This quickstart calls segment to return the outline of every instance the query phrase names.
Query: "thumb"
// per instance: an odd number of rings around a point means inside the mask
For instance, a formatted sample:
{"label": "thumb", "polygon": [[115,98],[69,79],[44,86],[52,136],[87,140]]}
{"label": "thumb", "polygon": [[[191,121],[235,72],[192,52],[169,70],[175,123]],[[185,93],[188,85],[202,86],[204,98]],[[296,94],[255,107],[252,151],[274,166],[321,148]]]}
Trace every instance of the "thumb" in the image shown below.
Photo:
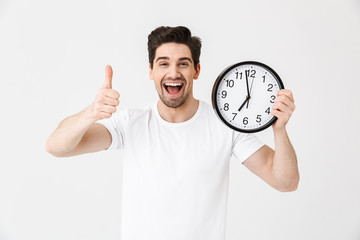
{"label": "thumb", "polygon": [[105,82],[104,80],[103,88],[107,88],[111,89],[112,87],[112,81],[113,71],[111,66],[109,65],[108,64],[105,68]]}

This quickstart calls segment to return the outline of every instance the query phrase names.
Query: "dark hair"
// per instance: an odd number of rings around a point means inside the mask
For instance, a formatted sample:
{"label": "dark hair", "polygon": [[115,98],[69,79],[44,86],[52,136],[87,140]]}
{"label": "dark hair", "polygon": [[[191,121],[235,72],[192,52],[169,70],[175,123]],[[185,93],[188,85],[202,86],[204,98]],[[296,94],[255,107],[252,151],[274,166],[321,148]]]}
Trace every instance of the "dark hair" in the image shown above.
{"label": "dark hair", "polygon": [[148,49],[149,63],[153,69],[153,62],[155,57],[156,49],[161,45],[165,43],[169,43],[173,42],[187,45],[190,49],[194,63],[194,68],[196,69],[199,62],[200,55],[201,49],[201,39],[195,36],[191,36],[191,31],[187,28],[182,26],[174,27],[168,27],[162,26],[157,28],[150,33],[148,37]]}

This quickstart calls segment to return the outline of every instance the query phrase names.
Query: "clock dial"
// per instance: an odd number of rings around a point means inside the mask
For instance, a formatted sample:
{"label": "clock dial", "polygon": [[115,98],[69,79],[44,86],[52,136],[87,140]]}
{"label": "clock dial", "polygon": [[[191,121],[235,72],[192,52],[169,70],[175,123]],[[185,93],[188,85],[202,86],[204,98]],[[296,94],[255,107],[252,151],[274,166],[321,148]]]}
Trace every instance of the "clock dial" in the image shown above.
{"label": "clock dial", "polygon": [[212,102],[216,113],[221,120],[227,125],[233,129],[242,132],[256,132],[266,128],[276,121],[276,117],[271,116],[272,106],[279,90],[284,88],[282,81],[275,71],[263,64],[258,62],[242,62],[233,65],[224,70],[217,79],[214,85],[212,96]]}

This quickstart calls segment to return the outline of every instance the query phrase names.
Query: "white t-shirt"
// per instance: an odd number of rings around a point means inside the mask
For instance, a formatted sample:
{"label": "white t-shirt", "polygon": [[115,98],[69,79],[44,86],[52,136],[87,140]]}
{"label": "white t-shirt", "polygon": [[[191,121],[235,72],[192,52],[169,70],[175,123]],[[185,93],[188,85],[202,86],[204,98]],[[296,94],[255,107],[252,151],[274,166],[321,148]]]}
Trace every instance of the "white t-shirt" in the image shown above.
{"label": "white t-shirt", "polygon": [[112,143],[109,149],[123,149],[124,153],[123,163],[122,214],[121,240],[225,240],[225,232],[229,171],[229,161],[232,154],[242,162],[264,145],[253,135],[238,133],[225,126],[216,116],[210,105],[200,101],[199,107],[195,115],[187,121],[180,123],[170,123],[161,118],[158,112],[156,103],[143,110],[119,110],[111,118],[99,121],[108,129],[112,136]]}

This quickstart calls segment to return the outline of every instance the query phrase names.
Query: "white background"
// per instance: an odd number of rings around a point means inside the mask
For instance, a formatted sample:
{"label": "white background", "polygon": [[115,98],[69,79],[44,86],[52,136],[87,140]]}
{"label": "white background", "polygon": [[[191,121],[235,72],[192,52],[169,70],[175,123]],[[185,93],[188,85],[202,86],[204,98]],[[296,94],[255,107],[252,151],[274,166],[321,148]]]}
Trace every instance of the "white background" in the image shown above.
{"label": "white background", "polygon": [[[356,0],[291,1],[287,0],[217,1],[202,0],[192,1],[147,0],[117,1],[110,0],[96,1],[0,0],[0,189],[0,240],[72,240],[119,239],[121,214],[121,151],[103,152],[64,159],[55,158],[45,151],[46,139],[62,119],[78,112],[90,104],[103,83],[105,64],[112,64],[114,71],[113,87],[121,93],[121,107],[143,108],[158,98],[152,81],[148,80],[147,36],[155,27],[185,25],[203,40],[201,77],[195,82],[194,93],[196,97],[210,103],[212,84],[219,73],[230,64],[246,60],[261,61],[275,69],[283,80],[286,87],[293,91],[297,108],[288,125],[288,132],[297,153],[302,180],[297,191],[290,193],[277,192],[245,168],[234,158],[231,162],[231,170],[227,230],[227,240],[319,240],[360,240],[360,192],[359,133],[360,113],[359,109],[360,33],[360,2]],[[258,135],[268,145],[273,146],[272,129]]]}

